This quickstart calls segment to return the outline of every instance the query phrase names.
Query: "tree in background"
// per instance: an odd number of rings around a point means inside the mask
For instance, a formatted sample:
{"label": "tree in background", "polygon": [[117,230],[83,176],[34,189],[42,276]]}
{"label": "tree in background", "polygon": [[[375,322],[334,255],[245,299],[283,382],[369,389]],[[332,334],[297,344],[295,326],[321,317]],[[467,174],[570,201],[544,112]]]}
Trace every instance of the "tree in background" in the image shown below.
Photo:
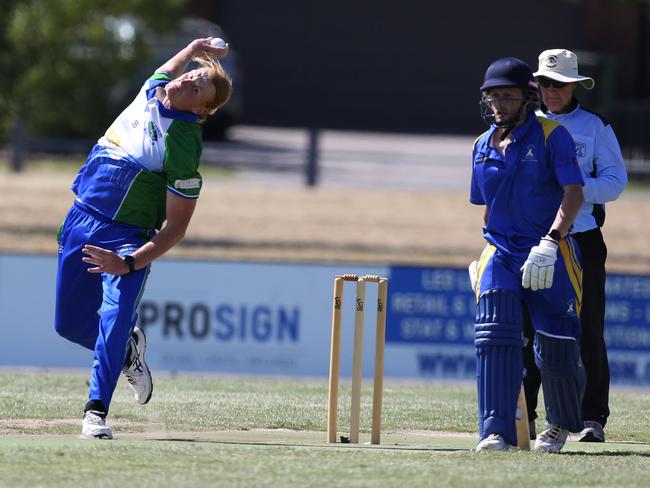
{"label": "tree in background", "polygon": [[38,137],[97,137],[133,97],[140,85],[155,67],[150,65],[153,53],[149,33],[168,33],[173,31],[181,17],[185,0],[4,0],[0,2],[0,105],[0,143],[8,140],[10,132],[18,120],[23,120],[30,135]]}
{"label": "tree in background", "polygon": [[9,130],[9,118],[7,115],[13,84],[11,66],[12,57],[10,52],[10,48],[7,35],[6,36],[11,12],[17,0],[1,0],[0,3],[0,146],[4,140]]}

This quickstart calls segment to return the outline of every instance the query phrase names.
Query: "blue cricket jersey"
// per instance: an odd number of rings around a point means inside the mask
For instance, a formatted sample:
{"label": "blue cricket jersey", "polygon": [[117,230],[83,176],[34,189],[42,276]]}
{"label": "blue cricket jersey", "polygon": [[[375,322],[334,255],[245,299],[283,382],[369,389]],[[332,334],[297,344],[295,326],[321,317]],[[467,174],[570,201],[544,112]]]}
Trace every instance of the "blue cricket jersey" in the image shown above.
{"label": "blue cricket jersey", "polygon": [[198,117],[194,114],[166,108],[156,97],[156,88],[165,86],[171,79],[164,73],[155,73],[143,86],[135,99],[118,117],[95,145],[72,185],[72,190],[83,205],[115,221],[145,228],[161,228],[165,218],[166,193],[171,192],[184,198],[193,199],[198,198],[202,184],[202,178],[198,170],[202,146],[201,131],[197,123]]}
{"label": "blue cricket jersey", "polygon": [[577,162],[574,142],[568,131],[557,122],[530,113],[523,125],[512,131],[512,142],[507,146],[504,157],[491,144],[493,133],[497,128],[493,126],[476,140],[473,151],[473,166],[470,196],[470,202],[477,205],[487,205],[489,211],[487,223],[483,230],[485,239],[506,255],[525,258],[530,251],[549,230],[555,218],[564,195],[563,185],[584,184],[580,169]]}

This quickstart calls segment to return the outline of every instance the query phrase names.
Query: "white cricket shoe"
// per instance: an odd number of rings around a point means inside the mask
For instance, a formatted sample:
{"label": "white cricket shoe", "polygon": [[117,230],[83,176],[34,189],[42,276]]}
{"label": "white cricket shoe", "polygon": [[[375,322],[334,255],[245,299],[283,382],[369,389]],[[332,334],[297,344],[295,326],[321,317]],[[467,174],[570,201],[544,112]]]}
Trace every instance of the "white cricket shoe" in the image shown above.
{"label": "white cricket shoe", "polygon": [[476,448],[476,452],[493,450],[491,451],[511,451],[514,447],[507,443],[500,434],[491,434],[484,439],[480,441]]}
{"label": "white cricket shoe", "polygon": [[605,442],[605,436],[603,426],[599,423],[595,421],[584,421],[584,429],[579,433],[578,442]]}
{"label": "white cricket shoe", "polygon": [[546,429],[537,436],[534,449],[537,451],[553,453],[559,453],[565,444],[569,434],[568,430],[553,424],[549,424]]}
{"label": "white cricket shoe", "polygon": [[153,385],[151,374],[149,368],[145,362],[146,338],[141,328],[135,327],[130,338],[130,352],[122,372],[126,377],[133,391],[135,400],[140,404],[144,405],[149,401],[152,395]]}
{"label": "white cricket shoe", "polygon": [[113,439],[111,427],[106,426],[104,413],[92,410],[89,410],[84,413],[82,424],[82,435],[90,438],[103,439]]}

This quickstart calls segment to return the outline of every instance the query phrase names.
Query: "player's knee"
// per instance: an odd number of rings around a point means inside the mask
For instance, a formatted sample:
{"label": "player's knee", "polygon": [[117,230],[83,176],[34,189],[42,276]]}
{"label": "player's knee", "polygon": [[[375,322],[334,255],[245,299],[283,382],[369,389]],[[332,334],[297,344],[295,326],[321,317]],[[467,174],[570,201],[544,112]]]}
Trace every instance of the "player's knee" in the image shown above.
{"label": "player's knee", "polygon": [[74,342],[74,339],[76,335],[75,329],[69,326],[70,322],[69,321],[61,320],[57,318],[55,321],[54,327],[57,334],[66,339],[70,340]]}
{"label": "player's knee", "polygon": [[535,334],[534,349],[536,366],[544,373],[554,377],[575,376],[582,367],[579,342],[571,338],[552,337],[542,332],[537,331]]}
{"label": "player's knee", "polygon": [[96,331],[94,339],[86,337],[84,333],[86,329],[82,326],[78,317],[76,318],[70,314],[56,313],[55,317],[54,328],[58,335],[72,342],[91,348],[96,338]]}
{"label": "player's knee", "polygon": [[475,347],[494,346],[521,346],[523,339],[522,333],[523,327],[522,302],[518,295],[508,290],[494,289],[486,292],[481,295],[478,302],[475,323]]}
{"label": "player's knee", "polygon": [[559,425],[572,432],[576,432],[582,429],[581,403],[585,385],[585,375],[580,356],[580,350],[578,342],[572,338],[554,337],[537,331],[534,345],[536,362],[541,374],[545,400],[547,419],[549,423]]}

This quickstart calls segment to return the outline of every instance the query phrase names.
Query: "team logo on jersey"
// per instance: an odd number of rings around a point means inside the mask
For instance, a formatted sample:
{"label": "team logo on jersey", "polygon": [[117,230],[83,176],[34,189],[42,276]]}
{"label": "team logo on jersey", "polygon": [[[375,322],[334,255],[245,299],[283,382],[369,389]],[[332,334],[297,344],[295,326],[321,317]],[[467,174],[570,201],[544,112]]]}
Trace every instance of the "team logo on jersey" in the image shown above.
{"label": "team logo on jersey", "polygon": [[577,157],[585,157],[586,155],[586,146],[584,143],[580,142],[576,142],[575,146],[576,154]]}
{"label": "team logo on jersey", "polygon": [[575,313],[575,304],[574,300],[569,300],[567,304],[567,315],[574,315]]}
{"label": "team logo on jersey", "polygon": [[546,61],[546,66],[550,68],[552,68],[556,66],[557,64],[557,56],[553,55],[552,55],[548,57]]}
{"label": "team logo on jersey", "polygon": [[174,183],[174,187],[177,189],[196,189],[200,188],[201,181],[198,177],[185,180],[176,180]]}
{"label": "team logo on jersey", "polygon": [[474,161],[475,164],[480,164],[486,162],[488,159],[485,153],[478,153]]}
{"label": "team logo on jersey", "polygon": [[535,162],[537,161],[536,154],[536,149],[535,145],[529,145],[526,149],[523,159],[525,161],[531,162]]}
{"label": "team logo on jersey", "polygon": [[147,124],[147,132],[150,139],[155,142],[158,138],[158,133],[157,129],[155,125],[151,120]]}

